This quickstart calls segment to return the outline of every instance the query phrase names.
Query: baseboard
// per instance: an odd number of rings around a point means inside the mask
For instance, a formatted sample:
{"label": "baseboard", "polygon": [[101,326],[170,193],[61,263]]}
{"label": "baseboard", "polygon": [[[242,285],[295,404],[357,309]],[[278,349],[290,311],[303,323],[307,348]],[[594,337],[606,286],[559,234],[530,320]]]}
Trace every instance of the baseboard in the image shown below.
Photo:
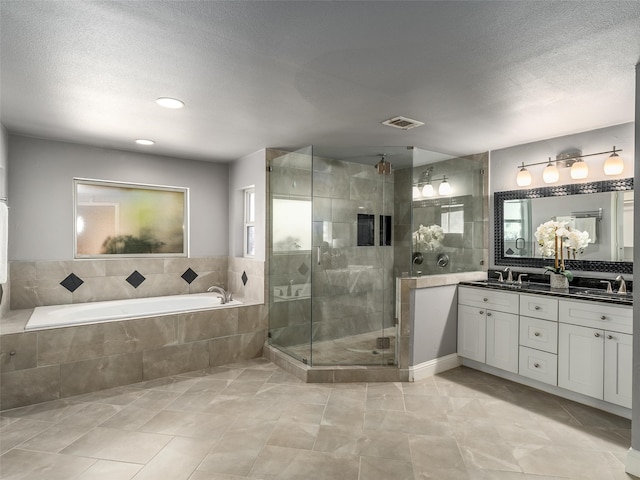
{"label": "baseboard", "polygon": [[630,448],[628,451],[625,464],[625,471],[628,473],[637,477],[640,477],[640,451]]}
{"label": "baseboard", "polygon": [[462,364],[462,359],[455,353],[448,355],[413,366],[409,366],[409,381],[418,381],[432,376],[438,373],[458,367]]}

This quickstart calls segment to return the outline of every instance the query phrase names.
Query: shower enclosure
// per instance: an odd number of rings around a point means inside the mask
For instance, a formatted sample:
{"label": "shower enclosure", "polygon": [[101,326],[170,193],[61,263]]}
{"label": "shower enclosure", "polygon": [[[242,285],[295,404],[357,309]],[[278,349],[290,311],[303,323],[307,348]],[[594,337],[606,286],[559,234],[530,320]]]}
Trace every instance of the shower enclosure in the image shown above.
{"label": "shower enclosure", "polygon": [[[398,313],[396,282],[397,277],[416,275],[417,270],[428,270],[415,262],[414,254],[420,247],[415,241],[413,216],[416,204],[415,190],[421,171],[415,166],[426,160],[434,165],[449,161],[452,157],[409,147],[331,148],[310,146],[296,151],[268,150],[268,231],[267,246],[269,321],[269,344],[301,362],[313,366],[396,366],[398,350],[396,328]],[[454,261],[436,269],[437,274],[462,263]],[[439,206],[450,202],[441,196]],[[453,214],[446,218],[460,218]]]}

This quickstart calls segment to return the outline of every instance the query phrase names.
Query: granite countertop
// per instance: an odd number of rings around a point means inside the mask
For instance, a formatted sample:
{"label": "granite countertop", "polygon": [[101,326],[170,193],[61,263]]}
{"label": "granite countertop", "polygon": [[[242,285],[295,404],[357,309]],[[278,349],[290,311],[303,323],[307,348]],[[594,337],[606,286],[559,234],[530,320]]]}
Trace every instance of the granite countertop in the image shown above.
{"label": "granite countertop", "polygon": [[585,300],[627,306],[633,306],[633,294],[630,292],[626,294],[608,293],[603,289],[580,286],[570,286],[568,290],[555,289],[551,288],[549,284],[530,282],[524,282],[520,284],[513,282],[512,283],[500,282],[496,280],[485,280],[481,281],[466,281],[460,282],[460,285],[487,288],[518,293],[529,293],[568,298],[575,300]]}

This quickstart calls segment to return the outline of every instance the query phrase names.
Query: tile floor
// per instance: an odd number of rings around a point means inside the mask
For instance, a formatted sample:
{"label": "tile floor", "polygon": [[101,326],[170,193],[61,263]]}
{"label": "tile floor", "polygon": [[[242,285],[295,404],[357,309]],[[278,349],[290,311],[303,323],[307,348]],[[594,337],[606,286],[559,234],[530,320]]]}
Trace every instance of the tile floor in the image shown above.
{"label": "tile floor", "polygon": [[624,473],[624,458],[630,443],[630,421],[463,367],[414,383],[304,384],[264,359],[258,359],[0,413],[0,479],[51,480],[232,480],[248,479],[326,480],[493,479],[524,480],[579,479],[609,480],[634,478]]}

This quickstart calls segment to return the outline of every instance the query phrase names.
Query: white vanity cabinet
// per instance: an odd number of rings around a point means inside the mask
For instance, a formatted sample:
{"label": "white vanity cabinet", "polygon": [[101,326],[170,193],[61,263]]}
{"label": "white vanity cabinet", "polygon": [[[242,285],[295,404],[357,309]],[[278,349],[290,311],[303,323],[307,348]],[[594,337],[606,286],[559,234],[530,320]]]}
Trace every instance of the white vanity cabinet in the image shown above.
{"label": "white vanity cabinet", "polygon": [[557,385],[557,378],[558,302],[557,298],[538,295],[520,294],[520,310],[519,361],[518,374],[552,385]]}
{"label": "white vanity cabinet", "polygon": [[518,323],[519,295],[514,293],[469,287],[460,287],[458,293],[458,354],[462,357],[493,366],[516,374],[518,370]]}
{"label": "white vanity cabinet", "polygon": [[632,335],[632,308],[611,305],[602,303],[561,300],[559,304],[558,383],[560,387],[622,406],[631,409]]}

